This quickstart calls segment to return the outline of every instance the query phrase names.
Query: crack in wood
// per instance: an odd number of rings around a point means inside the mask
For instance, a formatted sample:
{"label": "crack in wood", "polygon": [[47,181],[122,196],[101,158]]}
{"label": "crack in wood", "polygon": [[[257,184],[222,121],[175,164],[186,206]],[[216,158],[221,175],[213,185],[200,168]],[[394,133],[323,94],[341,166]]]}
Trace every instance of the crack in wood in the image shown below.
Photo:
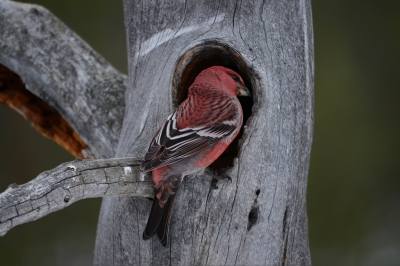
{"label": "crack in wood", "polygon": [[257,223],[259,217],[260,209],[258,205],[257,199],[259,194],[260,194],[260,190],[258,189],[255,194],[256,194],[256,197],[250,211],[248,215],[248,220],[247,231],[250,231],[253,226]]}
{"label": "crack in wood", "polygon": [[87,144],[83,141],[71,126],[58,112],[58,111],[43,100],[26,89],[25,85],[19,76],[3,65],[0,64],[0,102],[4,103],[16,111],[29,121],[33,127],[43,135],[53,140],[69,152],[76,157],[84,158],[82,151],[88,148]]}

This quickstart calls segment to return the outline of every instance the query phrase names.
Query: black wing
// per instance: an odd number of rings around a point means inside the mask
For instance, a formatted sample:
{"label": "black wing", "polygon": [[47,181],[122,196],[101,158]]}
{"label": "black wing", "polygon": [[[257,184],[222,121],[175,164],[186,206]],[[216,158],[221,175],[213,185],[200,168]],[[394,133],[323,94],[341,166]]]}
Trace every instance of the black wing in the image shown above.
{"label": "black wing", "polygon": [[[239,117],[239,113],[236,106],[232,102],[226,112],[221,113],[220,122],[216,122],[208,125],[178,129],[177,122],[177,109],[172,113],[161,127],[153,138],[147,152],[141,165],[141,169],[147,172],[148,171],[177,162],[194,154],[200,153],[208,148],[216,142],[228,136],[234,132],[241,117]],[[227,114],[234,114],[228,116]]]}

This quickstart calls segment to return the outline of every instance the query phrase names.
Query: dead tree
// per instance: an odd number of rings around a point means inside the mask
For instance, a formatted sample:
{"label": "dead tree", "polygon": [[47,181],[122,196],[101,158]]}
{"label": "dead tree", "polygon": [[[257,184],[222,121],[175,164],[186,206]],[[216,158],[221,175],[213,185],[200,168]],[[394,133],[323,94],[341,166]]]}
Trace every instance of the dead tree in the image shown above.
{"label": "dead tree", "polygon": [[[69,205],[78,200],[91,197],[104,197],[99,220],[95,252],[95,265],[184,265],[199,264],[222,265],[307,265],[311,263],[309,250],[306,205],[306,187],[312,139],[313,119],[313,49],[311,5],[308,0],[238,1],[142,1],[124,0],[124,12],[128,46],[129,78],[120,74],[69,29],[43,8],[33,5],[20,4],[4,0],[0,4],[0,100],[24,115],[42,134],[53,139],[77,157],[92,158],[66,163],[46,172],[24,185],[12,185],[0,195],[0,234],[3,235],[14,226],[37,219]],[[212,168],[228,167],[232,181],[219,181],[217,190],[211,189],[211,178],[206,176],[190,176],[184,180],[175,205],[170,232],[171,236],[167,248],[163,248],[156,239],[144,241],[141,236],[150,209],[153,186],[148,176],[141,174],[137,166],[151,137],[165,118],[185,97],[188,87],[199,72],[212,65],[223,65],[238,72],[252,92],[252,100],[241,102],[245,113],[245,125],[238,139]]]}

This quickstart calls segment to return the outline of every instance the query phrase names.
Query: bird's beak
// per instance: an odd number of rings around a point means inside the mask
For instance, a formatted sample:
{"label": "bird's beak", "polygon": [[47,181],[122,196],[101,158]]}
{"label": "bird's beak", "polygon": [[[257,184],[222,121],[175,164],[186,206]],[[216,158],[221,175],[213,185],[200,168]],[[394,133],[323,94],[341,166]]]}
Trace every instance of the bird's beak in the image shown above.
{"label": "bird's beak", "polygon": [[248,88],[244,85],[238,82],[237,83],[237,87],[238,89],[237,96],[251,96],[251,94]]}

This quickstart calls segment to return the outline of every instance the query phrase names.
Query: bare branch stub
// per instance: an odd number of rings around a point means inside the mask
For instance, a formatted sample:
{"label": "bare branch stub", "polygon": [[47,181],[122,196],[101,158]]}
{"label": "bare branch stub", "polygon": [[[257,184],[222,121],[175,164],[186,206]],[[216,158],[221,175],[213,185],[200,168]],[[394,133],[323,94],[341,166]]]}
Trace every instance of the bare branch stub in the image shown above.
{"label": "bare branch stub", "polygon": [[153,184],[148,175],[144,175],[139,169],[139,164],[141,160],[136,158],[114,158],[108,159],[85,160],[79,159],[68,163],[64,163],[53,169],[42,173],[37,177],[28,183],[21,185],[12,184],[2,193],[0,193],[0,236],[4,235],[15,226],[35,220],[62,209],[77,201],[88,198],[94,198],[98,197],[127,195],[141,197],[150,197],[153,193]]}
{"label": "bare branch stub", "polygon": [[51,106],[33,93],[26,89],[25,85],[19,76],[4,66],[0,64],[0,102],[4,103],[16,111],[29,121],[33,127],[43,135],[53,140],[69,152],[76,157],[83,158],[84,156],[82,151],[88,148],[88,146],[80,137],[67,121],[58,113],[56,109]]}

